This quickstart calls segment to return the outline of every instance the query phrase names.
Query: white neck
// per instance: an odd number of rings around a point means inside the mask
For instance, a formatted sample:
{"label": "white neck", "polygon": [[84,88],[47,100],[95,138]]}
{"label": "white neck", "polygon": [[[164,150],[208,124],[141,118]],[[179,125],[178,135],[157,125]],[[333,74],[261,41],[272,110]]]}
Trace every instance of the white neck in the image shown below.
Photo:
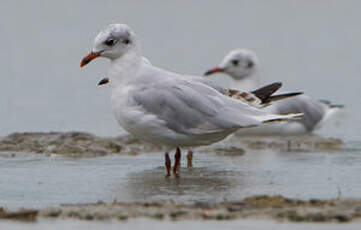
{"label": "white neck", "polygon": [[258,71],[255,71],[251,76],[238,80],[233,79],[232,86],[232,88],[239,89],[241,89],[245,91],[251,91],[256,89],[260,87],[261,83],[261,81],[259,77]]}
{"label": "white neck", "polygon": [[110,78],[110,80],[112,88],[115,88],[119,86],[126,85],[130,83],[134,80],[134,76],[136,76],[139,69],[139,67],[140,63],[141,65],[142,57],[137,49],[133,49],[135,50],[129,50],[127,53],[120,57],[111,61],[111,65],[110,66],[108,75]]}

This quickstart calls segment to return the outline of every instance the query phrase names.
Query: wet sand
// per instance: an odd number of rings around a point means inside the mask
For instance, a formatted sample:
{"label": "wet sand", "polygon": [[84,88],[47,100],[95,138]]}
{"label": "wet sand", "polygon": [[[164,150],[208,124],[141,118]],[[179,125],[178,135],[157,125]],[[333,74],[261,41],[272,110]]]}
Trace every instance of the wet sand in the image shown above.
{"label": "wet sand", "polygon": [[254,196],[238,201],[213,203],[207,202],[196,202],[192,204],[179,204],[171,202],[131,203],[119,203],[115,202],[107,204],[102,203],[81,205],[70,205],[54,208],[48,208],[40,211],[39,216],[44,217],[49,217],[72,218],[87,220],[94,220],[115,219],[124,220],[143,217],[155,219],[178,220],[190,219],[197,220],[224,220],[256,218],[286,220],[297,222],[348,222],[361,217],[361,200],[318,200],[314,199],[306,201],[285,198],[281,196]]}
{"label": "wet sand", "polygon": [[49,207],[41,210],[27,209],[21,209],[17,211],[12,211],[0,210],[0,219],[22,220],[27,221],[34,221],[38,218],[56,218],[65,219],[67,218],[85,220],[103,220],[116,219],[122,221],[137,218],[147,218],[159,220],[223,220],[246,219],[267,219],[286,220],[296,222],[347,222],[361,218],[361,199],[332,200],[322,200],[312,199],[307,201],[292,199],[288,199],[281,196],[254,196],[238,201],[213,203],[205,202],[197,202],[190,204],[185,204],[170,202],[144,202],[122,203],[117,202],[107,203],[98,202],[93,204],[73,205],[64,205],[57,207]]}

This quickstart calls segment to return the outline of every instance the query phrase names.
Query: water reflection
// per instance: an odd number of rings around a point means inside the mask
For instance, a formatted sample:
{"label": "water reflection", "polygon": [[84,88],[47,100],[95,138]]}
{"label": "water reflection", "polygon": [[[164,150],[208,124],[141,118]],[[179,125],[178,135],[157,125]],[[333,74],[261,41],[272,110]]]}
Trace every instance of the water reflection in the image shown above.
{"label": "water reflection", "polygon": [[147,170],[140,173],[131,173],[128,178],[127,189],[133,200],[145,200],[150,201],[171,200],[177,202],[206,201],[221,201],[227,199],[233,185],[240,184],[243,176],[241,171],[231,171],[222,169],[220,170],[203,167],[190,170],[186,168],[182,168],[181,174],[180,178],[165,178],[162,176],[165,172],[164,167],[159,167],[152,170]]}

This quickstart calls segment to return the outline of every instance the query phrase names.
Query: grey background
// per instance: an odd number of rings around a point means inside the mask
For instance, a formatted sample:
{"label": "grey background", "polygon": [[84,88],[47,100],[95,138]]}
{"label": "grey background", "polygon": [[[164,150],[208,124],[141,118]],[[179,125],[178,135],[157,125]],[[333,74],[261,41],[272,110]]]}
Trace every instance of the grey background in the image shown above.
{"label": "grey background", "polygon": [[[123,132],[113,117],[110,104],[108,86],[98,87],[97,82],[107,74],[108,61],[104,59],[98,59],[83,69],[78,68],[80,60],[91,48],[94,37],[107,24],[115,22],[126,23],[135,30],[142,45],[144,54],[155,65],[177,72],[199,74],[218,63],[227,52],[235,48],[249,48],[256,51],[262,62],[262,77],[264,82],[283,81],[286,90],[302,90],[316,98],[327,99],[348,105],[339,125],[330,124],[318,132],[322,135],[340,137],[349,140],[358,140],[361,127],[359,96],[361,88],[361,56],[360,52],[361,30],[361,1],[316,0],[312,1],[285,0],[271,1],[267,0],[251,1],[129,1],[13,1],[7,0],[1,2],[0,15],[0,64],[0,137],[16,131],[65,131],[76,130],[93,132],[98,135],[109,136],[117,135]],[[219,75],[213,78],[217,81],[228,81]]]}

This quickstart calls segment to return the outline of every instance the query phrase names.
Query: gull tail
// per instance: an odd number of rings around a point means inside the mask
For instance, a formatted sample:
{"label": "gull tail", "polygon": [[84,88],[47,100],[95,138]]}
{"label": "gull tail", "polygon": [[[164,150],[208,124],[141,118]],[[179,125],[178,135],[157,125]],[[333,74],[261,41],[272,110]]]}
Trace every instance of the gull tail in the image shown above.
{"label": "gull tail", "polygon": [[282,83],[280,82],[276,82],[269,85],[263,87],[251,92],[253,94],[258,98],[261,100],[261,105],[266,106],[271,104],[269,103],[276,101],[281,100],[292,97],[297,96],[303,94],[303,92],[296,92],[281,94],[277,95],[273,95],[276,91],[282,87]]}
{"label": "gull tail", "polygon": [[267,115],[265,118],[262,122],[265,123],[281,122],[288,121],[296,121],[302,118],[303,117],[303,113],[290,113],[292,114],[288,114],[282,115],[281,114],[275,115]]}
{"label": "gull tail", "polygon": [[330,101],[326,100],[318,100],[321,102],[326,105],[331,109],[337,109],[335,108],[340,109],[341,109],[345,107],[343,104],[332,104]]}
{"label": "gull tail", "polygon": [[332,104],[330,101],[326,100],[319,100],[319,101],[327,106],[327,108],[325,114],[322,119],[318,124],[320,126],[340,112],[341,110],[345,108],[345,106],[341,104]]}

